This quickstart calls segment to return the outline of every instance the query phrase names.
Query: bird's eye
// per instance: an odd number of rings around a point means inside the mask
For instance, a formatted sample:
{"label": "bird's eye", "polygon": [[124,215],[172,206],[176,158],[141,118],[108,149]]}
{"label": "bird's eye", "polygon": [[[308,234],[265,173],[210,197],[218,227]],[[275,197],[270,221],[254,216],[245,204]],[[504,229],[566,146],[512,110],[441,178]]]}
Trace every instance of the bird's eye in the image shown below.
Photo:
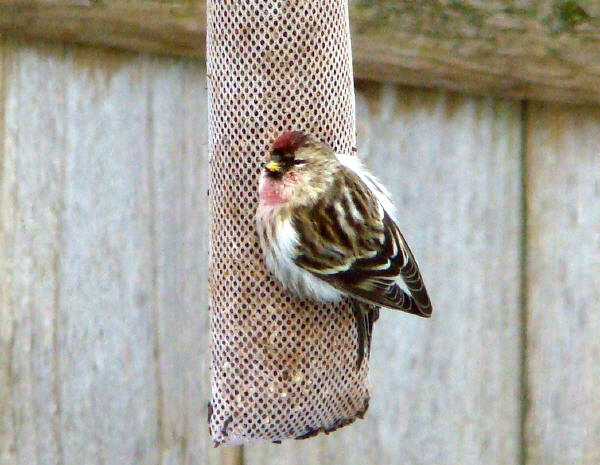
{"label": "bird's eye", "polygon": [[299,159],[295,159],[293,162],[294,165],[301,165],[307,162],[305,161],[307,160]]}

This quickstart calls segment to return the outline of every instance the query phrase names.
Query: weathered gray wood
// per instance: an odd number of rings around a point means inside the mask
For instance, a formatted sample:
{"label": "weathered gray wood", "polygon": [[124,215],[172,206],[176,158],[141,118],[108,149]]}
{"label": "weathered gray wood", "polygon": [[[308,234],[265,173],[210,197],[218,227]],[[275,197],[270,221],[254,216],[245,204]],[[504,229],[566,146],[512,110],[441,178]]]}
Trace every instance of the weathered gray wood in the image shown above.
{"label": "weathered gray wood", "polygon": [[517,2],[468,0],[451,2],[399,0],[353,0],[351,16],[354,20],[353,43],[357,76],[421,86],[431,86],[486,95],[497,95],[511,98],[576,102],[600,102],[600,4],[596,2],[583,2],[568,0],[521,1]]}
{"label": "weathered gray wood", "polygon": [[332,435],[301,442],[246,447],[247,463],[282,464],[326,463],[369,464],[518,464],[520,441],[520,316],[519,307],[520,283],[520,104],[454,96],[438,92],[370,85],[358,87],[358,153],[390,188],[400,213],[400,224],[419,261],[434,302],[434,315],[430,321],[384,309],[375,327],[371,361],[372,401],[365,419]]}
{"label": "weathered gray wood", "polygon": [[529,407],[526,426],[527,463],[531,465],[553,464],[592,465],[600,464],[600,185],[600,109],[595,107],[577,107],[530,104],[527,113],[527,191],[528,205],[527,312],[528,330],[527,361]]}
{"label": "weathered gray wood", "polygon": [[[14,464],[14,455],[9,463],[8,459],[13,446],[10,432],[12,428],[12,414],[10,381],[11,377],[11,363],[9,355],[12,349],[10,345],[14,316],[6,311],[0,311],[0,439],[0,459],[8,465]],[[4,60],[5,52],[5,47],[0,34],[0,277],[8,276],[9,270],[7,259],[7,253],[11,246],[7,233],[8,223],[8,218],[12,216],[12,210],[6,199],[9,194],[6,188],[9,184],[4,174],[7,167],[5,163],[5,145],[6,141],[4,119],[5,97],[4,85],[6,65]],[[8,307],[9,300],[8,291],[8,281],[0,278],[0,309]]]}
{"label": "weathered gray wood", "polygon": [[207,136],[206,77],[205,68],[195,63],[175,62],[155,59],[145,61],[145,68],[150,77],[148,85],[150,99],[149,118],[153,159],[154,249],[156,264],[154,273],[157,327],[160,392],[162,405],[160,413],[162,464],[193,464],[217,461],[218,453],[214,450],[207,431],[207,402],[210,397],[208,344],[209,338],[207,299],[207,169]]}
{"label": "weathered gray wood", "polygon": [[92,1],[68,0],[60,1],[0,0],[0,29],[16,35],[80,43],[93,44],[147,52],[193,56],[203,56],[205,47],[206,22],[205,13],[205,0],[184,0],[168,1],[142,0],[130,1],[114,0]]}
{"label": "weathered gray wood", "polygon": [[[0,464],[117,463],[195,464],[231,460],[230,452],[214,451],[208,441],[205,402],[209,397],[205,284],[205,80],[203,66],[193,63],[82,49],[0,42]],[[372,362],[373,400],[366,419],[331,435],[302,442],[248,447],[246,463],[453,463],[517,463],[519,441],[519,326],[518,322],[519,204],[519,105],[411,89],[360,84],[358,121],[360,153],[391,189],[402,213],[402,227],[420,262],[434,300],[435,314],[430,322],[386,311],[376,326]],[[528,310],[526,452],[528,464],[597,464],[600,460],[599,348],[600,214],[600,111],[591,107],[529,105],[526,128],[528,224],[527,294]]]}
{"label": "weathered gray wood", "polygon": [[220,459],[221,461],[221,465],[244,465],[244,446],[220,446],[221,451],[221,455]]}
{"label": "weathered gray wood", "polygon": [[204,67],[193,63],[87,50],[9,44],[4,68],[5,125],[0,186],[0,256],[3,272],[1,283],[0,380],[8,379],[7,399],[0,400],[1,423],[0,446],[2,463],[137,463],[186,464],[214,462],[218,456],[209,443],[206,422],[208,391],[208,322],[206,306],[206,102]]}
{"label": "weathered gray wood", "polygon": [[[2,459],[9,464],[60,463],[64,457],[61,420],[60,372],[61,368],[57,334],[59,323],[59,301],[62,293],[59,268],[62,249],[61,219],[63,208],[64,170],[60,160],[64,158],[66,129],[61,123],[65,108],[57,103],[64,98],[65,73],[59,65],[64,57],[61,48],[40,47],[39,53],[14,54],[14,48],[3,45],[4,107],[4,123],[2,164],[0,185],[2,189],[0,255],[3,270],[0,320],[3,327],[0,370],[7,372],[7,383],[3,399],[3,422],[9,426],[0,436]],[[47,101],[56,103],[47,107]],[[39,59],[45,54],[47,60]]]}
{"label": "weathered gray wood", "polygon": [[[355,77],[397,82],[422,86],[437,86],[450,89],[509,97],[576,102],[600,102],[600,4],[591,1],[555,0],[508,2],[503,1],[417,2],[410,0],[350,0]],[[166,2],[151,0],[84,2],[76,0],[0,0],[0,30],[27,37],[37,37],[162,53],[202,57],[205,52],[205,0],[173,0]]]}

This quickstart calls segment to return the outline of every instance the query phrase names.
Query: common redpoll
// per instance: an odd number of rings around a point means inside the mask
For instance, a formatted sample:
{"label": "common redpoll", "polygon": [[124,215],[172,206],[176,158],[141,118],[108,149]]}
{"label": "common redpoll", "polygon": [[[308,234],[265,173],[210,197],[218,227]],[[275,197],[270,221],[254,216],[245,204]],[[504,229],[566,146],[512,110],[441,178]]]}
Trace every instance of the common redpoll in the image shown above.
{"label": "common redpoll", "polygon": [[336,153],[328,146],[305,132],[284,132],[276,139],[264,166],[259,186],[259,204],[256,215],[257,230],[267,267],[286,288],[301,297],[319,302],[336,301],[346,296],[351,297],[358,336],[357,367],[361,365],[364,356],[370,349],[372,326],[378,315],[378,306],[401,310],[424,317],[431,316],[432,307],[415,259],[394,219],[394,209],[387,191],[362,165],[357,157]]}

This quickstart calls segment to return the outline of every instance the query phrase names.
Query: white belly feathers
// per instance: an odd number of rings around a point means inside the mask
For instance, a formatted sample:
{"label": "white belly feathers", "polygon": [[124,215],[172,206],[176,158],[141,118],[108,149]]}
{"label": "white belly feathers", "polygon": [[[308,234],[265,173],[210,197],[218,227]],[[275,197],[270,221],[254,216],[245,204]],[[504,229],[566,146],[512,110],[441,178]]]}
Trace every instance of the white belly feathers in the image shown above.
{"label": "white belly feathers", "polygon": [[[308,299],[322,302],[339,300],[341,296],[340,292],[327,283],[299,267],[294,262],[299,237],[293,227],[290,219],[279,221],[275,220],[277,206],[273,208],[265,207],[259,207],[259,215],[272,215],[269,222],[272,227],[271,231],[264,231],[260,236],[266,262],[268,268],[276,277],[282,283],[293,292]],[[274,235],[268,242],[264,243],[269,235]]]}

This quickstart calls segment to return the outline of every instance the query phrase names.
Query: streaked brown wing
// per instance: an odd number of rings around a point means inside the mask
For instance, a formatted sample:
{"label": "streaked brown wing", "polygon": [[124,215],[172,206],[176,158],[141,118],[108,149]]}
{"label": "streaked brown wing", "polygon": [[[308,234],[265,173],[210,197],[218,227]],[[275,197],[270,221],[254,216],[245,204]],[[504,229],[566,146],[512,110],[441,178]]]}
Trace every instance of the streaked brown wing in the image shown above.
{"label": "streaked brown wing", "polygon": [[[299,234],[299,244],[294,263],[345,293],[365,302],[404,311],[426,317],[431,315],[432,307],[415,259],[398,227],[372,194],[366,188],[358,176],[348,171],[345,179],[337,180],[338,185],[334,185],[331,193],[313,208],[301,211],[292,219]],[[397,283],[400,277],[411,294],[406,294]],[[364,220],[352,216],[353,212]],[[355,206],[354,211],[350,204]]]}

